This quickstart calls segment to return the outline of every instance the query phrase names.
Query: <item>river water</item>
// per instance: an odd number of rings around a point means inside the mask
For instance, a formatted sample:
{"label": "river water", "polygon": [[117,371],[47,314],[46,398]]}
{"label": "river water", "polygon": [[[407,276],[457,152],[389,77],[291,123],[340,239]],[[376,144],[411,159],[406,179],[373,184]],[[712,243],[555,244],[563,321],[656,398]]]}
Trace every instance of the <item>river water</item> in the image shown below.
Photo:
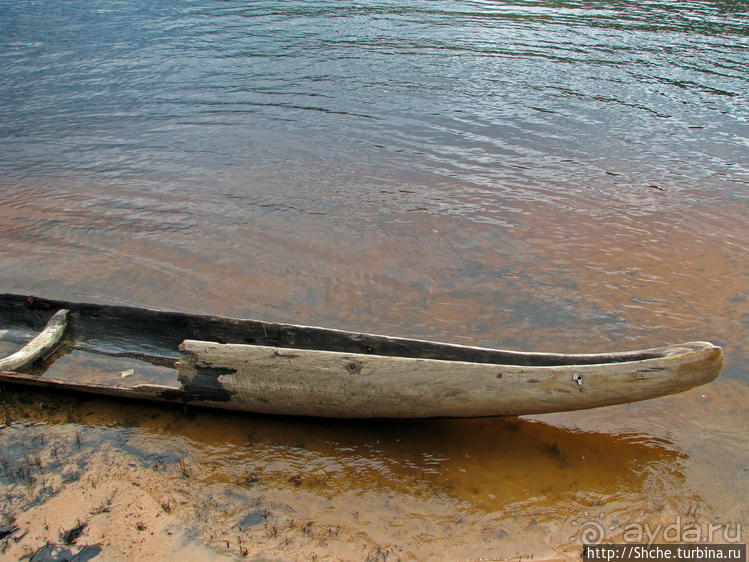
{"label": "river water", "polygon": [[[115,558],[167,548],[188,557],[243,553],[278,557],[447,558],[575,556],[584,525],[621,540],[625,525],[749,525],[745,498],[749,496],[749,346],[749,7],[745,1],[633,2],[431,2],[405,1],[112,2],[0,2],[0,290],[69,300],[124,304],[290,322],[521,350],[587,352],[638,348],[704,338],[726,347],[723,376],[708,386],[669,398],[594,411],[509,420],[350,424],[133,407],[112,401],[45,395],[43,409],[28,392],[4,389],[6,424],[0,435],[21,464],[33,443],[68,443],[69,456],[50,463],[62,471],[69,463],[85,464],[84,479],[110,462],[136,468],[162,518],[176,518],[192,529],[183,543],[137,543],[146,535],[129,523],[129,499],[108,513],[106,551]],[[28,523],[65,517],[52,507],[70,485],[43,501],[5,472],[6,512]],[[193,482],[180,509],[164,509],[163,498],[175,495],[188,474]],[[35,527],[24,546],[57,538]],[[240,522],[245,542],[220,533]],[[90,521],[90,542],[100,541]]]}

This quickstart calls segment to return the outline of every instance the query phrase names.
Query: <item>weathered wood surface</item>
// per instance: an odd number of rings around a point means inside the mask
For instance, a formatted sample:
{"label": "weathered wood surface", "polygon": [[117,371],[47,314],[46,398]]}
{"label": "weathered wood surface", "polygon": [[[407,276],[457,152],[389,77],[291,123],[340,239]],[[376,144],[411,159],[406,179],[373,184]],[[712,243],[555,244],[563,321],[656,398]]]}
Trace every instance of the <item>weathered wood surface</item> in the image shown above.
{"label": "weathered wood surface", "polygon": [[56,378],[40,377],[28,374],[0,370],[0,382],[43,388],[50,390],[60,390],[101,395],[112,397],[155,401],[162,402],[176,402],[182,404],[186,402],[164,398],[163,393],[180,393],[178,388],[164,385],[148,384],[125,385],[117,386],[87,382],[81,382]]}
{"label": "weathered wood surface", "polygon": [[26,369],[36,362],[47,357],[55,351],[60,344],[64,335],[67,324],[67,320],[68,310],[63,309],[55,313],[49,321],[43,331],[40,333],[18,351],[9,356],[4,358],[0,358],[0,371],[22,371]]}
{"label": "weathered wood surface", "polygon": [[[14,333],[43,332],[18,353],[0,362],[0,381],[103,394],[262,413],[340,417],[395,417],[399,418],[513,415],[579,409],[640,400],[682,391],[716,378],[722,365],[722,349],[704,342],[618,353],[587,354],[531,353],[490,349],[337,330],[119,306],[67,302],[0,293],[0,326]],[[25,374],[32,364],[53,352],[65,332],[66,348],[104,356],[133,358],[144,362],[145,373],[152,364],[177,369],[179,384],[135,384],[124,379],[116,386],[55,378],[53,367],[42,375],[37,367]]]}
{"label": "weathered wood surface", "polygon": [[40,331],[54,312],[67,308],[76,346],[109,354],[175,360],[179,358],[178,345],[187,339],[299,349],[322,350],[352,353],[498,364],[530,365],[577,365],[640,360],[658,356],[659,349],[599,354],[576,354],[525,352],[485,348],[324,328],[204,315],[140,308],[60,301],[9,294],[0,294],[0,327],[19,326]]}
{"label": "weathered wood surface", "polygon": [[472,417],[533,414],[581,409],[631,402],[679,392],[707,382],[718,376],[722,363],[722,350],[706,342],[695,342],[671,348],[661,357],[637,361],[585,365],[531,366],[502,365],[356,354],[187,340],[181,346],[186,355],[177,365],[183,390],[198,398],[209,398],[210,405],[261,413],[356,418]]}

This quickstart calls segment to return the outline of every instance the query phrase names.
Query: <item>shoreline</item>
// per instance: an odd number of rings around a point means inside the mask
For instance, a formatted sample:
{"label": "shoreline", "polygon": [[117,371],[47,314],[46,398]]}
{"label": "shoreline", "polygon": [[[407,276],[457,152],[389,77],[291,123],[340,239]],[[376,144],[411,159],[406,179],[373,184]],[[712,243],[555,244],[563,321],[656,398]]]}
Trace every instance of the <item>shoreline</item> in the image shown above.
{"label": "shoreline", "polygon": [[[403,560],[432,558],[577,559],[581,534],[596,523],[614,540],[623,536],[624,522],[639,523],[643,532],[662,532],[677,523],[685,529],[732,521],[749,531],[749,515],[737,502],[704,485],[715,477],[708,459],[691,458],[690,444],[679,442],[689,431],[665,440],[657,429],[650,435],[617,428],[615,420],[631,415],[687,418],[698,403],[729,410],[749,396],[749,387],[734,381],[720,381],[699,390],[638,406],[605,408],[582,415],[564,414],[488,420],[381,424],[379,428],[280,418],[230,416],[212,411],[187,412],[120,402],[1,389],[6,422],[0,433],[5,454],[0,489],[7,500],[3,525],[18,527],[0,542],[0,553],[13,559],[32,554],[52,542],[74,554],[85,546],[101,548],[100,559],[123,560],[134,555],[185,559],[252,559]],[[85,525],[71,545],[61,543],[65,532]],[[736,525],[713,539],[732,540]],[[585,425],[600,425],[602,433],[591,432]],[[705,498],[695,490],[704,486]]]}

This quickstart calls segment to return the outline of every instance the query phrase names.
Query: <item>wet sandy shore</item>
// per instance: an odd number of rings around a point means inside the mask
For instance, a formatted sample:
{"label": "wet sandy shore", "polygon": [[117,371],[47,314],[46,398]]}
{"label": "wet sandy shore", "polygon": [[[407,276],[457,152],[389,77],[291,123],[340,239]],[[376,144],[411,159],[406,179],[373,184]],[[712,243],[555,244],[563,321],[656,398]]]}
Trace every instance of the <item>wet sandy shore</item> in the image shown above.
{"label": "wet sandy shore", "polygon": [[[699,533],[704,542],[711,525],[713,542],[746,541],[749,517],[746,506],[749,425],[743,411],[749,393],[743,384],[723,381],[667,399],[580,413],[544,415],[536,419],[448,420],[341,424],[316,420],[240,416],[210,411],[188,411],[74,396],[56,396],[3,387],[0,472],[4,525],[10,532],[0,543],[0,551],[7,560],[29,556],[51,542],[75,553],[89,545],[101,549],[98,560],[121,560],[138,558],[199,560],[219,558],[369,560],[467,559],[577,559],[582,540],[598,533],[607,541],[634,540],[639,528],[643,541],[677,531],[689,540]],[[650,437],[628,429],[621,421],[629,419],[634,427],[649,424]],[[82,526],[79,535],[65,545],[65,533]],[[731,447],[719,438],[729,432]]]}

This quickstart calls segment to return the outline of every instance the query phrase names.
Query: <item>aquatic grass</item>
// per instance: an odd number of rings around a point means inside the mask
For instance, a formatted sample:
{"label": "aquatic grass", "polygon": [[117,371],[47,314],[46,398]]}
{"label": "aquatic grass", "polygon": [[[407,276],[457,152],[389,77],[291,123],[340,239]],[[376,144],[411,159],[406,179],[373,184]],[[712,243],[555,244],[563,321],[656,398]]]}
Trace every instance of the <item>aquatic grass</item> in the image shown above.
{"label": "aquatic grass", "polygon": [[237,541],[239,553],[244,557],[248,556],[249,552],[249,549],[243,545],[241,536],[237,536]]}
{"label": "aquatic grass", "polygon": [[111,506],[115,495],[118,490],[114,490],[110,496],[106,499],[98,506],[89,512],[91,515],[95,515],[103,513],[107,513],[111,511]]}
{"label": "aquatic grass", "polygon": [[178,465],[181,475],[185,478],[191,478],[192,475],[187,463],[184,457],[183,457],[178,461]]}

